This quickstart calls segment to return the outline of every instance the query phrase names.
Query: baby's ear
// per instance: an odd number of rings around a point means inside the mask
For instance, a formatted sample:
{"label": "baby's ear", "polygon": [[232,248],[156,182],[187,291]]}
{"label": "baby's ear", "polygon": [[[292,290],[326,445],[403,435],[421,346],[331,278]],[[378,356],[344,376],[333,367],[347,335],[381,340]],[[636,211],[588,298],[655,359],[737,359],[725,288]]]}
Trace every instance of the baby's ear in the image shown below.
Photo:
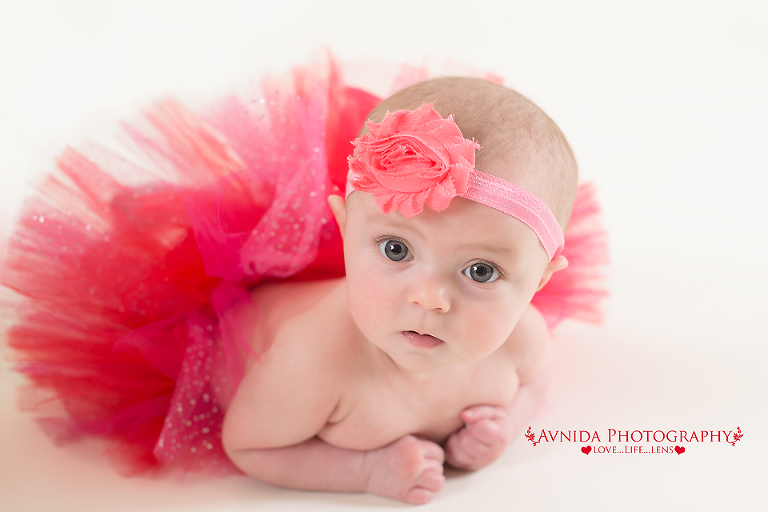
{"label": "baby's ear", "polygon": [[336,221],[339,227],[342,238],[344,237],[346,217],[346,210],[344,198],[338,195],[329,195],[327,199],[329,206],[332,211]]}
{"label": "baby's ear", "polygon": [[536,291],[541,290],[548,282],[552,276],[554,272],[565,269],[568,265],[568,261],[563,255],[558,255],[548,264],[542,276],[539,284]]}

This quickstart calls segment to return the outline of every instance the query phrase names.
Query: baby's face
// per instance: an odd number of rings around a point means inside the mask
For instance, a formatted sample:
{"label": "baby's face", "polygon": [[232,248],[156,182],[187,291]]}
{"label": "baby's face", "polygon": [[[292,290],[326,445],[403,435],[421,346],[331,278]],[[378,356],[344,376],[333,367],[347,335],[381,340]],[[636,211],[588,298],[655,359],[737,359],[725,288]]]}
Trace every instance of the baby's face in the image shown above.
{"label": "baby's face", "polygon": [[381,212],[370,194],[355,192],[349,198],[344,229],[344,244],[349,300],[352,317],[365,337],[386,353],[401,367],[418,372],[428,372],[454,365],[474,362],[492,353],[506,341],[537,288],[548,262],[546,254],[532,230],[516,219],[491,208],[460,198],[454,198],[446,210],[438,213],[428,209],[410,219],[397,212],[388,215]]}

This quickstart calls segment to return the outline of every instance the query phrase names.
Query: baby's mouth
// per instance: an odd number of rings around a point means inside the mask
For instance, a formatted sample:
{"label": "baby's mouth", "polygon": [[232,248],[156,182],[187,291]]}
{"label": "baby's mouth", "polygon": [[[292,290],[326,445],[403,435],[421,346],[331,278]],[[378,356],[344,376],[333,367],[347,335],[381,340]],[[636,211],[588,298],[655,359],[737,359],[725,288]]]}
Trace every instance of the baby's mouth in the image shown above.
{"label": "baby's mouth", "polygon": [[402,334],[411,345],[421,348],[432,348],[440,345],[444,343],[441,339],[435,337],[428,334],[421,334],[415,331],[403,331]]}

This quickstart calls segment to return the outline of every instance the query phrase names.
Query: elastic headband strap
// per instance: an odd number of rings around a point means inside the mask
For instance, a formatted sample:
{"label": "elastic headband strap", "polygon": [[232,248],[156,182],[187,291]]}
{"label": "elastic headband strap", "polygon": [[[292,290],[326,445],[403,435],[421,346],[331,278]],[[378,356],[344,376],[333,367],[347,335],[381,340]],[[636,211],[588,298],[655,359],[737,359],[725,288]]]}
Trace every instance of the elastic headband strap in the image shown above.
{"label": "elastic headband strap", "polygon": [[412,217],[420,213],[426,205],[438,212],[447,208],[452,198],[458,196],[493,208],[518,219],[534,231],[551,261],[564,245],[564,235],[554,215],[544,202],[532,193],[509,181],[479,171],[474,168],[476,150],[480,148],[477,142],[465,138],[451,115],[444,119],[429,102],[413,111],[401,110],[386,113],[382,123],[366,122],[368,133],[353,141],[356,148],[354,155],[349,157],[349,172],[347,176],[346,196],[355,190],[373,194],[378,205],[385,215],[397,210],[406,217]]}
{"label": "elastic headband strap", "polygon": [[542,200],[532,193],[514,183],[480,171],[474,170],[470,172],[467,190],[462,194],[457,195],[495,209],[507,214],[521,221],[534,231],[548,255],[550,262],[564,245],[564,237],[560,226],[554,215],[546,204]]}

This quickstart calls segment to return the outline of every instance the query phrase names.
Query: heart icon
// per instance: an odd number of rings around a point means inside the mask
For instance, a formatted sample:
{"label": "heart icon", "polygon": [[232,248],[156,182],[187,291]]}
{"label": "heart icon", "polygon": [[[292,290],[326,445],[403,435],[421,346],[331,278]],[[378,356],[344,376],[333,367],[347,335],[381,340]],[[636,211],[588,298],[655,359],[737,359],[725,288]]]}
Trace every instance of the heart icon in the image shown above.
{"label": "heart icon", "polygon": [[677,446],[675,446],[674,450],[678,455],[683,453],[686,451],[685,447]]}
{"label": "heart icon", "polygon": [[581,452],[585,454],[589,454],[590,453],[592,449],[591,446],[586,446],[581,448]]}

